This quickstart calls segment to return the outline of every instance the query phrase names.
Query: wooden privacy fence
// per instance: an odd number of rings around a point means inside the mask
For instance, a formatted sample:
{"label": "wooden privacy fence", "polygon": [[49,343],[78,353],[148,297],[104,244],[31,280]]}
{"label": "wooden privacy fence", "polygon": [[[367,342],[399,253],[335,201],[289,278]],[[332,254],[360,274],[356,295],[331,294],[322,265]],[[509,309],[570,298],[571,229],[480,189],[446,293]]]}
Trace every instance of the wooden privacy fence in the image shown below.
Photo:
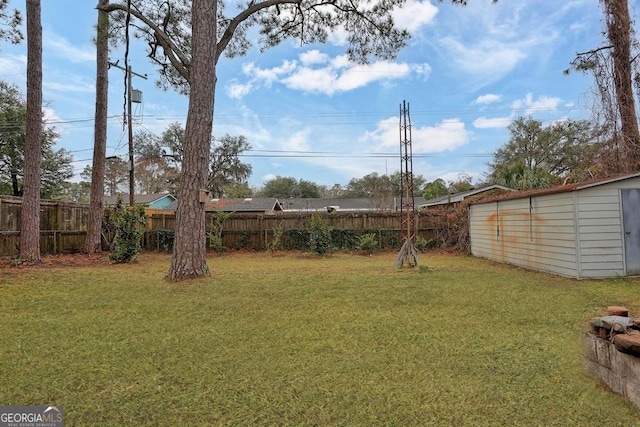
{"label": "wooden privacy fence", "polygon": [[[277,234],[281,231],[281,244],[283,249],[305,249],[307,242],[306,232],[312,213],[293,213],[279,212],[274,214],[234,213],[227,217],[222,224],[222,245],[227,248],[243,248],[260,250],[268,248]],[[401,245],[400,212],[340,212],[328,213],[320,212],[327,226],[331,228],[333,244],[340,248],[353,248],[357,243],[358,237],[370,233],[375,233],[382,248],[393,248]],[[153,250],[168,250],[172,244],[175,216],[173,212],[163,211],[147,211],[147,230],[145,234],[144,247]],[[425,219],[418,217],[418,236],[428,240],[433,237],[433,231]],[[216,222],[217,212],[206,212],[206,229],[211,231]]]}
{"label": "wooden privacy fence", "polygon": [[[227,248],[243,248],[260,250],[268,248],[280,230],[281,234],[281,246],[285,249],[305,249],[307,242],[306,232],[312,212],[298,213],[279,212],[274,214],[240,213],[231,213],[222,224],[222,245]],[[84,246],[89,212],[89,204],[59,201],[41,201],[40,210],[40,245],[42,254],[72,253],[81,251]],[[401,244],[400,217],[398,212],[341,212],[327,213],[321,212],[327,226],[333,230],[332,235],[334,245],[340,248],[354,247],[359,236],[370,233],[375,233],[382,248],[397,248]],[[0,196],[0,256],[17,256],[19,252],[22,201],[20,197]],[[175,224],[175,212],[169,211],[146,209],[147,223],[142,246],[148,250],[170,250],[173,240],[173,232]],[[428,240],[433,237],[433,231],[426,218],[418,217],[418,235]],[[206,212],[206,222],[208,231],[216,222],[218,212]],[[104,249],[108,249],[108,244],[103,241]]]}
{"label": "wooden privacy fence", "polygon": [[[64,252],[78,252],[84,245],[89,208],[87,204],[59,201],[50,201],[42,200],[40,206],[40,245],[42,254],[54,254]],[[19,247],[21,221],[22,199],[18,197],[6,196],[0,196],[0,256],[17,256]]]}

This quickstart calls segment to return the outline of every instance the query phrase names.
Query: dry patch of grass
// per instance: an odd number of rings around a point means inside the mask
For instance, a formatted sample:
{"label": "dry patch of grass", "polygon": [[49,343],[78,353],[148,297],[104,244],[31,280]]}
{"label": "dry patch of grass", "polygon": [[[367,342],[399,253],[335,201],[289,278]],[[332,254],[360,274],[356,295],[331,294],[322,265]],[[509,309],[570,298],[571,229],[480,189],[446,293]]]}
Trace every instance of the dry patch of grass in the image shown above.
{"label": "dry patch of grass", "polygon": [[623,399],[594,384],[581,370],[580,335],[587,321],[608,305],[625,304],[636,314],[640,308],[639,280],[574,281],[461,256],[442,254],[422,255],[423,268],[394,270],[395,252],[367,257],[339,254],[323,257],[288,254],[276,257],[261,253],[215,256],[208,261],[214,275],[206,280],[172,285],[163,279],[170,261],[166,255],[143,254],[135,265],[112,265],[102,261],[88,266],[6,269],[0,277],[0,402],[7,405],[63,404],[69,425],[196,425],[494,426],[566,426],[637,425],[640,417]]}

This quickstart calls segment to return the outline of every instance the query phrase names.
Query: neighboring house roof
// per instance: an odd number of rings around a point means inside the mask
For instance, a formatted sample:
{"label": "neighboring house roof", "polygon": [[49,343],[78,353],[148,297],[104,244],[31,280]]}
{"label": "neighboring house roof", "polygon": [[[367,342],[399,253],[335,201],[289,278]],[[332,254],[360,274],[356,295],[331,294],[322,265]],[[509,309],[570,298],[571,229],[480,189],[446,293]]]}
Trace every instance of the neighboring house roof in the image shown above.
{"label": "neighboring house roof", "polygon": [[[282,199],[281,203],[285,211],[295,211],[301,212],[316,211],[380,211],[399,210],[401,201],[399,197],[382,199],[372,198],[296,198]],[[424,201],[423,197],[415,197],[415,206]]]}
{"label": "neighboring house roof", "polygon": [[470,190],[468,191],[450,194],[436,198],[425,201],[424,203],[419,205],[419,208],[424,208],[432,206],[449,204],[462,202],[465,199],[488,191],[499,190],[503,190],[508,192],[512,192],[517,191],[511,188],[500,185],[495,184],[488,186]]}
{"label": "neighboring house roof", "polygon": [[473,204],[479,204],[505,200],[508,200],[524,198],[575,191],[625,180],[640,177],[640,173],[635,173],[633,174],[623,175],[586,181],[542,189],[535,190],[519,191],[509,194],[505,194],[487,199],[479,200]]}
{"label": "neighboring house roof", "polygon": [[227,199],[213,199],[208,203],[206,205],[205,210],[227,212],[269,212],[282,211],[283,207],[277,198],[231,198]]}
{"label": "neighboring house roof", "polygon": [[[156,204],[163,204],[159,202],[166,202],[167,205],[176,200],[175,196],[171,194],[167,193],[159,193],[155,194],[134,194],[134,203],[149,206]],[[103,203],[106,206],[115,206],[117,202],[119,196],[125,205],[129,203],[129,193],[122,193],[120,194],[105,196]]]}

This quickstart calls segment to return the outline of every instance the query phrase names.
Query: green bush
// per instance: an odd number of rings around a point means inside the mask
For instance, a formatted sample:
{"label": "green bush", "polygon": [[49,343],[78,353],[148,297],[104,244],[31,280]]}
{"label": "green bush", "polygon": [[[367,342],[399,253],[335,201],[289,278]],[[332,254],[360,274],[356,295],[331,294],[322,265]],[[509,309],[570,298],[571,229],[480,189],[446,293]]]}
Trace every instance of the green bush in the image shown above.
{"label": "green bush", "polygon": [[284,234],[287,238],[287,244],[286,248],[294,250],[303,250],[308,249],[309,245],[310,238],[310,234],[308,230],[301,230],[291,229],[285,231]]}
{"label": "green bush", "polygon": [[127,263],[135,259],[141,248],[141,239],[143,235],[146,222],[144,208],[140,205],[130,208],[122,207],[122,200],[118,199],[115,208],[111,213],[110,218],[115,230],[115,237],[112,244],[112,249],[108,258],[117,263]]}
{"label": "green bush", "polygon": [[152,232],[153,236],[154,235],[156,243],[156,248],[163,251],[168,252],[172,250],[174,241],[175,234],[173,230],[167,229],[157,229]]}
{"label": "green bush", "polygon": [[309,220],[309,247],[318,254],[321,255],[325,254],[331,247],[331,228],[325,223],[321,214],[316,211]]}
{"label": "green bush", "polygon": [[358,245],[357,247],[359,250],[369,254],[377,250],[379,245],[377,235],[374,233],[368,233],[363,235],[358,238]]}
{"label": "green bush", "polygon": [[230,217],[232,213],[218,212],[214,220],[214,223],[209,226],[207,232],[207,237],[209,241],[209,248],[217,252],[224,252],[227,248],[223,245],[222,240],[223,225],[226,219]]}
{"label": "green bush", "polygon": [[350,230],[331,229],[331,241],[334,247],[337,248],[347,250],[354,249],[358,247],[358,237],[355,231]]}
{"label": "green bush", "polygon": [[273,228],[273,236],[271,241],[267,245],[267,249],[273,252],[274,251],[282,249],[283,225],[284,221],[280,221],[278,225]]}
{"label": "green bush", "polygon": [[415,244],[416,249],[421,252],[427,249],[437,248],[437,242],[436,242],[432,239],[427,240],[422,237],[418,236],[416,239]]}

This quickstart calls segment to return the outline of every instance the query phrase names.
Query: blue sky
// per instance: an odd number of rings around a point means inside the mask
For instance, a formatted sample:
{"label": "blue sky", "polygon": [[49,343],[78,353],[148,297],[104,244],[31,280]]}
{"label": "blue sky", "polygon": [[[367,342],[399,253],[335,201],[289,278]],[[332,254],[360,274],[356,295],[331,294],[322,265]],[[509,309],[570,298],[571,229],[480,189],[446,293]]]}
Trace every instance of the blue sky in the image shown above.
{"label": "blue sky", "polygon": [[[343,34],[335,31],[328,44],[301,46],[294,39],[261,54],[255,47],[245,57],[219,60],[213,135],[244,135],[253,147],[242,159],[254,168],[249,184],[256,189],[275,176],[295,177],[331,187],[374,172],[391,174],[400,170],[399,108],[402,101],[408,102],[412,127],[413,171],[431,181],[439,177],[447,181],[456,180],[461,173],[471,175],[475,182],[482,180],[493,152],[509,140],[508,124],[517,116],[530,115],[546,124],[567,118],[582,119],[591,117],[591,78],[580,74],[562,75],[576,53],[598,47],[602,42],[601,8],[597,0],[501,0],[495,5],[489,0],[471,0],[465,8],[445,2],[409,0],[395,16],[397,23],[410,29],[413,37],[394,61],[378,61],[362,67],[346,60]],[[92,158],[95,74],[95,1],[77,0],[42,1],[44,92],[47,119],[62,135],[56,146],[73,152],[75,173],[79,173]],[[170,123],[186,121],[188,99],[174,92],[164,92],[155,86],[158,73],[145,56],[144,45],[133,43],[128,61],[135,72],[147,75],[147,79],[133,77],[133,87],[143,92],[143,103],[135,106],[135,130],[143,129],[160,135]],[[110,70],[108,155],[127,156],[127,133],[122,123],[124,104],[124,73],[115,67]],[[0,46],[0,79],[17,84],[26,93],[26,42],[16,47],[4,42]],[[124,52],[113,52],[109,59],[124,64]],[[12,7],[24,8],[24,1],[12,0]]]}

